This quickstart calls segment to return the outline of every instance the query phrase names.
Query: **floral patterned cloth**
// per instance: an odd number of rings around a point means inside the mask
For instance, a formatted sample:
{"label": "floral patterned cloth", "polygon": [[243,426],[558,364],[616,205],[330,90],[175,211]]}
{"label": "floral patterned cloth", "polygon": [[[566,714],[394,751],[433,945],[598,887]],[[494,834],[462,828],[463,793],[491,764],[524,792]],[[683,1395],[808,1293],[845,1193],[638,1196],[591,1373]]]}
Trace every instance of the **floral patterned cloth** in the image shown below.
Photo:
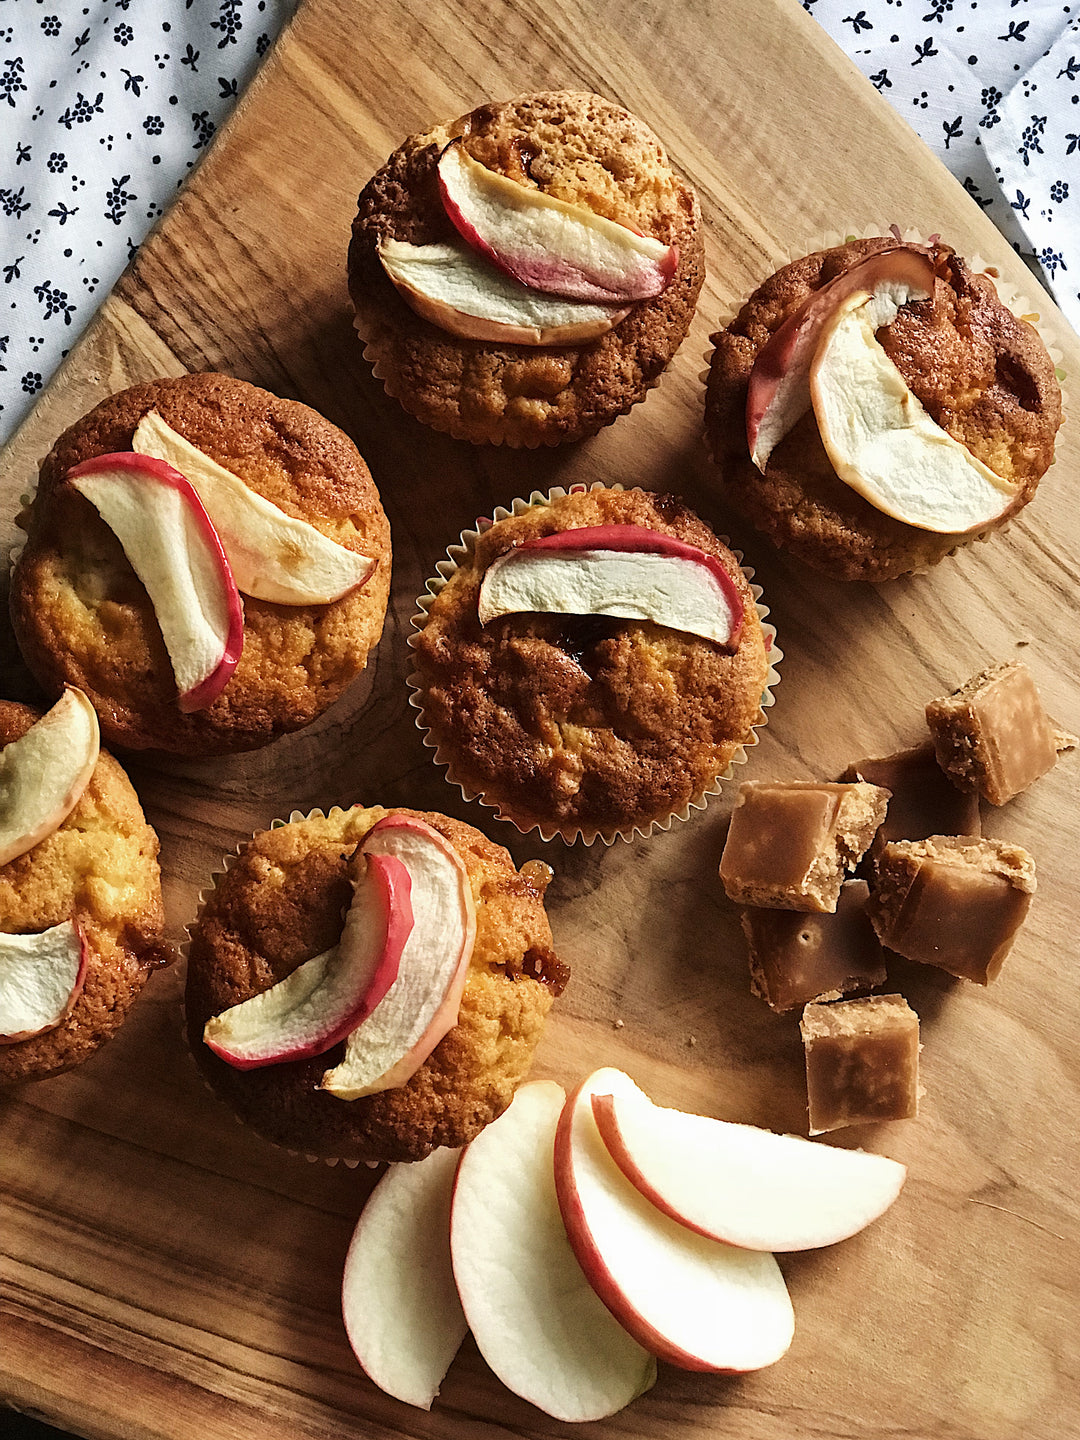
{"label": "floral patterned cloth", "polygon": [[[229,112],[297,0],[65,0],[0,0],[0,442],[13,431]],[[1038,261],[1063,310],[1080,326],[1080,5],[1033,0],[802,0],[808,9],[939,155],[1020,252]]]}

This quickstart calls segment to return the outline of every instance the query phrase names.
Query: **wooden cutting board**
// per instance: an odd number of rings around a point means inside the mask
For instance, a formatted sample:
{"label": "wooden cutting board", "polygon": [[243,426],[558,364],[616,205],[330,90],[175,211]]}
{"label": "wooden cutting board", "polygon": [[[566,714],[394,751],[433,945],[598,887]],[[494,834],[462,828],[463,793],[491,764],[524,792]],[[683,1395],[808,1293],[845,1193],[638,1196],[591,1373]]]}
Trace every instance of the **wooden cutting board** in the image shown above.
{"label": "wooden cutting board", "polygon": [[[876,588],[830,584],[782,557],[724,510],[700,442],[702,358],[710,328],[769,272],[825,234],[899,221],[994,261],[1055,330],[1069,375],[1080,376],[1078,342],[979,209],[794,1],[494,0],[482,7],[459,0],[307,0],[225,132],[147,243],[3,459],[0,528],[10,542],[18,500],[59,430],[109,391],[151,376],[216,367],[311,403],[354,436],[379,483],[394,531],[393,615],[369,672],[318,726],[247,758],[130,767],[162,846],[171,934],[177,942],[223,852],[277,815],[356,800],[442,809],[478,824],[523,859],[540,854],[557,870],[549,901],[558,946],[575,973],[544,1040],[535,1073],[571,1084],[600,1062],[624,1067],[660,1101],[798,1132],[806,1123],[797,1021],[774,1016],[749,994],[742,934],[715,876],[732,792],[672,833],[608,850],[541,844],[465,803],[429,761],[405,703],[406,637],[414,596],[462,525],[533,488],[601,479],[677,490],[740,546],[757,569],[785,654],[775,710],[744,775],[817,779],[921,737],[923,704],[993,659],[1025,657],[1057,718],[1077,730],[1077,426],[1068,428],[1037,500],[1006,534],[919,577]],[[372,1177],[289,1158],[241,1128],[201,1086],[179,1036],[180,965],[153,982],[121,1036],[77,1072],[0,1098],[0,1397],[20,1409],[108,1440],[270,1440],[571,1434],[501,1388],[467,1341],[430,1416],[377,1393],[353,1362],[338,1316],[337,1288],[347,1241]],[[739,1379],[662,1371],[657,1387],[621,1416],[577,1433],[780,1440],[896,1434],[940,1440],[1059,1440],[1076,1433],[1080,1252],[1075,1135],[1080,1131],[1076,954],[1077,759],[1068,760],[1012,805],[983,818],[988,833],[1024,842],[1038,857],[1040,893],[1004,974],[987,992],[909,964],[890,975],[923,1018],[923,1117],[850,1135],[909,1164],[907,1191],[885,1219],[842,1247],[783,1260],[799,1323],[791,1353],[774,1368]],[[589,443],[543,455],[474,449],[423,430],[373,382],[351,331],[343,262],[357,190],[404,136],[488,99],[555,85],[598,89],[652,124],[702,196],[710,271],[691,336],[649,401]],[[26,683],[4,635],[4,693],[22,697]]]}

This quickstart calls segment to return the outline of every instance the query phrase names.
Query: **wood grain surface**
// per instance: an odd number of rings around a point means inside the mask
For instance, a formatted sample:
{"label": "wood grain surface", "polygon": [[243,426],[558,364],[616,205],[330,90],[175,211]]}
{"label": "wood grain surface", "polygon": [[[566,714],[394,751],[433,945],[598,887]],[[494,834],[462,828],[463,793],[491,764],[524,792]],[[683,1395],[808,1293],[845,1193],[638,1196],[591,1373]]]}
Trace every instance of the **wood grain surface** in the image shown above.
{"label": "wood grain surface", "polygon": [[[826,234],[900,221],[979,253],[1025,290],[1057,337],[1070,376],[1080,376],[1080,347],[989,221],[793,0],[512,0],[306,1],[240,108],[3,457],[0,539],[12,541],[17,503],[58,431],[109,391],[151,376],[216,367],[312,404],[353,435],[379,483],[394,531],[394,589],[386,635],[363,680],[315,727],[247,758],[130,766],[161,840],[171,934],[177,942],[221,856],[254,828],[296,808],[362,801],[442,809],[477,823],[521,860],[540,854],[557,870],[548,908],[573,979],[548,1028],[535,1073],[571,1084],[599,1063],[624,1067],[661,1102],[805,1133],[805,1089],[796,1019],[776,1017],[750,995],[741,931],[716,877],[732,792],[669,834],[608,850],[540,844],[465,803],[435,769],[412,723],[404,682],[412,602],[444,549],[474,517],[535,488],[600,479],[677,490],[742,548],[759,573],[785,655],[772,719],[743,774],[760,778],[832,778],[851,760],[919,739],[923,704],[991,660],[1023,655],[1058,720],[1080,729],[1076,671],[1079,429],[1069,425],[1036,501],[1005,534],[918,577],[878,587],[833,585],[779,555],[724,510],[700,441],[703,357],[709,332],[767,273]],[[180,1037],[181,965],[153,981],[120,1037],[77,1072],[0,1098],[0,1399],[90,1437],[132,1440],[539,1436],[573,1433],[505,1392],[467,1341],[430,1416],[380,1395],[354,1364],[338,1315],[337,1287],[348,1237],[372,1177],[292,1159],[242,1129],[201,1086]],[[986,991],[909,964],[889,976],[923,1018],[925,1102],[920,1120],[855,1131],[845,1138],[908,1163],[907,1191],[884,1220],[843,1246],[783,1260],[799,1323],[792,1351],[776,1367],[738,1379],[662,1371],[656,1388],[615,1419],[577,1431],[596,1436],[970,1440],[1063,1440],[1077,1434],[1080,1225],[1078,1214],[1077,760],[1073,758],[983,825],[1036,853],[1040,887],[1030,919],[999,981]],[[423,430],[381,393],[352,335],[343,261],[357,190],[404,136],[488,99],[551,85],[597,89],[652,124],[702,197],[709,273],[692,333],[650,399],[591,442],[543,455],[475,449]],[[32,694],[3,633],[3,694]]]}

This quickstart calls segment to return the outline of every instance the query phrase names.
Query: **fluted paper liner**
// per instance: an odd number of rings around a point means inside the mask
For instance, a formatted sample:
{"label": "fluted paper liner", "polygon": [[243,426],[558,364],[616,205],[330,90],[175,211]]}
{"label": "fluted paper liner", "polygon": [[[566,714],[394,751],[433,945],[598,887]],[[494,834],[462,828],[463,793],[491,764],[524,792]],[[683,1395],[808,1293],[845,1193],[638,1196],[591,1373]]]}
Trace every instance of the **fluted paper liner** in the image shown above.
{"label": "fluted paper liner", "polygon": [[[416,723],[426,747],[434,751],[434,763],[445,768],[447,781],[456,786],[467,801],[477,801],[524,834],[537,832],[545,842],[558,837],[569,845],[580,841],[589,846],[598,840],[609,846],[619,839],[628,841],[670,829],[676,820],[687,821],[694,811],[704,810],[711,798],[721,793],[723,782],[731,778],[735,766],[746,762],[748,750],[759,742],[757,731],[767,723],[766,709],[774,703],[773,688],[780,680],[778,667],[784,653],[777,647],[775,627],[765,621],[770,610],[761,602],[762,588],[752,583],[754,570],[742,564],[743,554],[731,548],[725,536],[716,537],[730,549],[750,586],[765,640],[769,666],[757,718],[725,770],[680,809],[666,816],[622,829],[585,828],[576,822],[565,826],[554,824],[521,824],[511,815],[503,813],[499,804],[454,775],[452,755],[439,745],[424,722],[423,680],[417,671],[409,673],[410,704],[417,713]],[[596,482],[589,486],[553,487],[549,492],[535,491],[527,498],[516,498],[509,507],[497,507],[491,520],[478,521],[476,528],[463,531],[458,542],[447,547],[447,559],[437,562],[437,574],[429,579],[412,621],[414,632],[407,641],[412,647],[427,622],[430,606],[465,557],[471,553],[479,536],[498,522],[577,492],[626,489],[621,485]]]}

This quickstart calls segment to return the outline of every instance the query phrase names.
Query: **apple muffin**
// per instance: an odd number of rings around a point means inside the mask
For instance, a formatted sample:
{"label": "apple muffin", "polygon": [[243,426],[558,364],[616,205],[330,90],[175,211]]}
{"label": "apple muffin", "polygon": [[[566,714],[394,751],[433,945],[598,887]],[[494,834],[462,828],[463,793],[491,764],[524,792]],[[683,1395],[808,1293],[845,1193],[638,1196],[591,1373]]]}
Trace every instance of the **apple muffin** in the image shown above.
{"label": "apple muffin", "polygon": [[[549,1009],[569,977],[555,953],[542,898],[552,872],[540,862],[528,862],[519,873],[507,851],[468,825],[438,814],[359,807],[294,820],[253,836],[206,897],[190,935],[186,999],[187,1034],[197,1063],[209,1086],[260,1134],[280,1146],[329,1160],[417,1161],[439,1146],[461,1146],[504,1110],[531,1063]],[[405,1049],[411,1037],[395,1030],[389,1070],[376,1063],[362,1079],[348,1068],[375,1022],[393,1030],[398,991],[413,1005],[407,948],[391,988],[350,1015],[367,1012],[364,1023],[326,1048],[312,1033],[308,1010],[299,1028],[287,1017],[267,1020],[264,1006],[255,1016],[259,1064],[224,1037],[232,1020],[254,996],[268,1003],[284,991],[282,982],[322,956],[333,968],[354,960],[349,919],[359,891],[352,866],[361,852],[370,860],[377,828],[411,837],[408,935],[423,948],[427,932],[438,938],[420,955],[425,970],[435,966],[434,947],[451,944],[460,985],[436,1029],[419,1017],[422,1042]],[[448,856],[471,919],[465,940],[457,942],[445,896],[415,846]],[[405,907],[394,899],[373,948],[393,947],[392,932]],[[332,979],[319,993],[330,997],[337,982]]]}
{"label": "apple muffin", "polygon": [[405,141],[360,193],[348,259],[349,287],[365,352],[389,394],[425,423],[465,441],[535,447],[592,435],[636,404],[659,379],[689,327],[705,273],[699,207],[692,189],[671,169],[663,147],[645,125],[619,106],[590,93],[552,90],[489,104]]}
{"label": "apple muffin", "polygon": [[607,842],[686,818],[755,741],[779,657],[737,556],[675,496],[599,486],[517,503],[480,534],[463,536],[463,549],[419,604],[428,610],[412,640],[417,660],[413,683],[420,724],[452,782],[525,831],[536,826],[545,838]]}
{"label": "apple muffin", "polygon": [[882,236],[819,251],[787,265],[760,286],[728,326],[714,335],[705,406],[706,439],[721,474],[724,497],[776,544],[836,579],[882,581],[931,566],[959,547],[1002,527],[1031,499],[1051,460],[1063,410],[1054,365],[1037,331],[1003,304],[988,273],[976,273],[946,244],[915,245]]}
{"label": "apple muffin", "polygon": [[[82,1063],[118,1030],[151,973],[172,961],[172,949],[165,941],[157,837],[145,819],[135,792],[118,762],[102,749],[78,800],[65,819],[28,849],[0,866],[0,931],[9,936],[30,936],[73,921],[82,938],[81,971],[73,1002],[59,1023],[21,1039],[0,1038],[0,1084],[49,1078]],[[14,702],[0,701],[0,746],[20,740],[40,717],[37,711]],[[0,965],[0,983],[6,983],[5,966]]]}
{"label": "apple muffin", "polygon": [[360,673],[381,632],[390,584],[390,530],[369,470],[348,437],[312,409],[225,375],[198,374],[141,384],[107,398],[61,435],[41,466],[38,488],[20,522],[28,533],[12,574],[11,610],[15,633],[28,666],[48,693],[58,694],[66,682],[83,689],[97,710],[104,736],[112,745],[197,756],[254,749],[316,720]]}

